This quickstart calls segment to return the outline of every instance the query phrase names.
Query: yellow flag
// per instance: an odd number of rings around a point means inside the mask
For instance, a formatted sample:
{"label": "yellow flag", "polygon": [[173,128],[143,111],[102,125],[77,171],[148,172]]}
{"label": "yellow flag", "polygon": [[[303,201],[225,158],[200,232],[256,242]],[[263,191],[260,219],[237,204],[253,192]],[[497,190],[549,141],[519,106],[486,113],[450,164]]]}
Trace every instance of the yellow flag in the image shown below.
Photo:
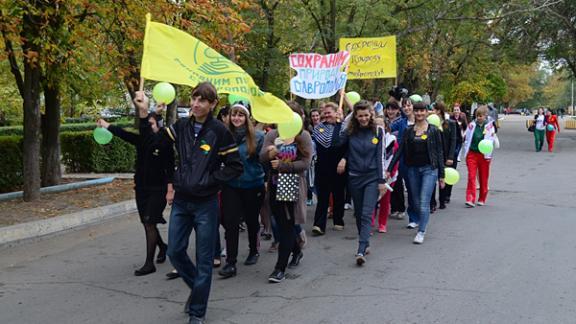
{"label": "yellow flag", "polygon": [[237,65],[194,37],[183,31],[167,25],[150,21],[150,14],[146,14],[147,21],[144,40],[141,73],[142,77],[151,80],[169,82],[177,84],[188,85],[192,87],[203,81],[209,81],[215,86],[219,93],[225,93],[239,95],[249,99],[252,107],[252,114],[256,120],[266,123],[278,123],[292,120],[293,116],[292,110],[287,106],[285,102],[269,93],[262,92],[255,83],[250,75]]}
{"label": "yellow flag", "polygon": [[397,65],[396,58],[396,36],[386,36],[388,37],[370,38],[340,38],[340,50],[350,51],[351,57],[348,72],[348,79],[367,79],[390,78],[396,78]]}

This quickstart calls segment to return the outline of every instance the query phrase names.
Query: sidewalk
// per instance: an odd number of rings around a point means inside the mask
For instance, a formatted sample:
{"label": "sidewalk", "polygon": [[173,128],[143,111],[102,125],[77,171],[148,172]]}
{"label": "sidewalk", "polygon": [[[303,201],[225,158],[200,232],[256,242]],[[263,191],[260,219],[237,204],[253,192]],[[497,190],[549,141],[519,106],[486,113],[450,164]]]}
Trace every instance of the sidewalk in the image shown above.
{"label": "sidewalk", "polygon": [[64,174],[63,173],[62,178],[74,179],[93,179],[110,177],[114,177],[120,179],[131,179],[134,177],[134,173],[70,173],[68,174]]}
{"label": "sidewalk", "polygon": [[0,227],[0,246],[7,245],[11,246],[23,242],[74,229],[103,222],[118,217],[137,212],[135,200],[129,200],[110,205],[94,208],[70,214],[67,214],[55,217],[8,226]]}

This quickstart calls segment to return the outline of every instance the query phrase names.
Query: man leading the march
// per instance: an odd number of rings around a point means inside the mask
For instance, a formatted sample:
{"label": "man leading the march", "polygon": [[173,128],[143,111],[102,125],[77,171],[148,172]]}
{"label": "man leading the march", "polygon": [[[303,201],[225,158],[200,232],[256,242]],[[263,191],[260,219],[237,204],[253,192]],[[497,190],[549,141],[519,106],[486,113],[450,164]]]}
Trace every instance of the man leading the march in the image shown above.
{"label": "man leading the march", "polygon": [[[205,316],[211,287],[213,260],[218,224],[219,211],[217,194],[222,184],[242,175],[243,167],[234,138],[224,125],[213,117],[212,113],[218,102],[217,90],[210,82],[199,83],[192,91],[191,100],[191,117],[180,119],[173,125],[162,129],[163,133],[175,143],[179,158],[173,181],[173,188],[168,188],[167,201],[172,204],[169,226],[168,257],[191,291],[184,310],[190,314],[190,323],[203,323]],[[187,253],[189,238],[193,228],[195,231],[196,265],[193,264]],[[143,91],[138,91],[134,102],[139,110],[148,110],[148,100]]]}

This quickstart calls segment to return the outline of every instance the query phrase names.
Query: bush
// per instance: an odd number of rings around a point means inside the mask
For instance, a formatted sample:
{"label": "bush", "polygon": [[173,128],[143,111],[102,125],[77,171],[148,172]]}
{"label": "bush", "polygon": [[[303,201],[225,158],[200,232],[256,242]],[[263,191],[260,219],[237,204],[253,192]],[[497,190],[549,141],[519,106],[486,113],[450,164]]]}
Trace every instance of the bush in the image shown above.
{"label": "bush", "polygon": [[19,136],[0,136],[0,165],[2,166],[2,170],[0,173],[0,192],[11,192],[19,189],[23,183],[22,149],[22,138]]}
{"label": "bush", "polygon": [[[62,124],[59,131],[63,132],[75,132],[93,130],[96,126],[94,121],[89,123]],[[23,136],[23,126],[10,126],[8,127],[0,127],[0,136],[13,136],[11,135]],[[123,120],[113,123],[117,126],[122,127],[130,127],[134,126],[134,120]]]}
{"label": "bush", "polygon": [[133,172],[136,155],[135,147],[115,136],[110,143],[106,145],[98,145],[93,138],[92,131],[85,131],[83,132],[65,132],[61,134],[62,163],[66,166],[68,172]]}

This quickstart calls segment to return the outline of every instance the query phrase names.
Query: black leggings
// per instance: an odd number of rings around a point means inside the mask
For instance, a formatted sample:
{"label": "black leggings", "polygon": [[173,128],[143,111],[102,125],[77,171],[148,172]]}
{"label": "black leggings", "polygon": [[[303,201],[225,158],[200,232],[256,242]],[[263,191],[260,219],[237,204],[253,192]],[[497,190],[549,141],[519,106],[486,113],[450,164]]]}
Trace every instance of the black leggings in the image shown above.
{"label": "black leggings", "polygon": [[299,254],[301,251],[296,239],[296,232],[294,228],[295,224],[294,214],[296,203],[292,202],[279,202],[275,200],[275,195],[271,195],[270,203],[273,216],[276,222],[279,236],[278,258],[275,269],[285,272],[291,252],[295,255]]}
{"label": "black leggings", "polygon": [[236,188],[224,186],[222,190],[223,214],[223,225],[225,229],[225,235],[227,255],[227,264],[235,264],[237,260],[239,240],[239,225],[242,219],[246,222],[248,231],[250,254],[258,253],[258,234],[260,229],[259,214],[262,204],[264,196],[264,187],[248,189]]}

